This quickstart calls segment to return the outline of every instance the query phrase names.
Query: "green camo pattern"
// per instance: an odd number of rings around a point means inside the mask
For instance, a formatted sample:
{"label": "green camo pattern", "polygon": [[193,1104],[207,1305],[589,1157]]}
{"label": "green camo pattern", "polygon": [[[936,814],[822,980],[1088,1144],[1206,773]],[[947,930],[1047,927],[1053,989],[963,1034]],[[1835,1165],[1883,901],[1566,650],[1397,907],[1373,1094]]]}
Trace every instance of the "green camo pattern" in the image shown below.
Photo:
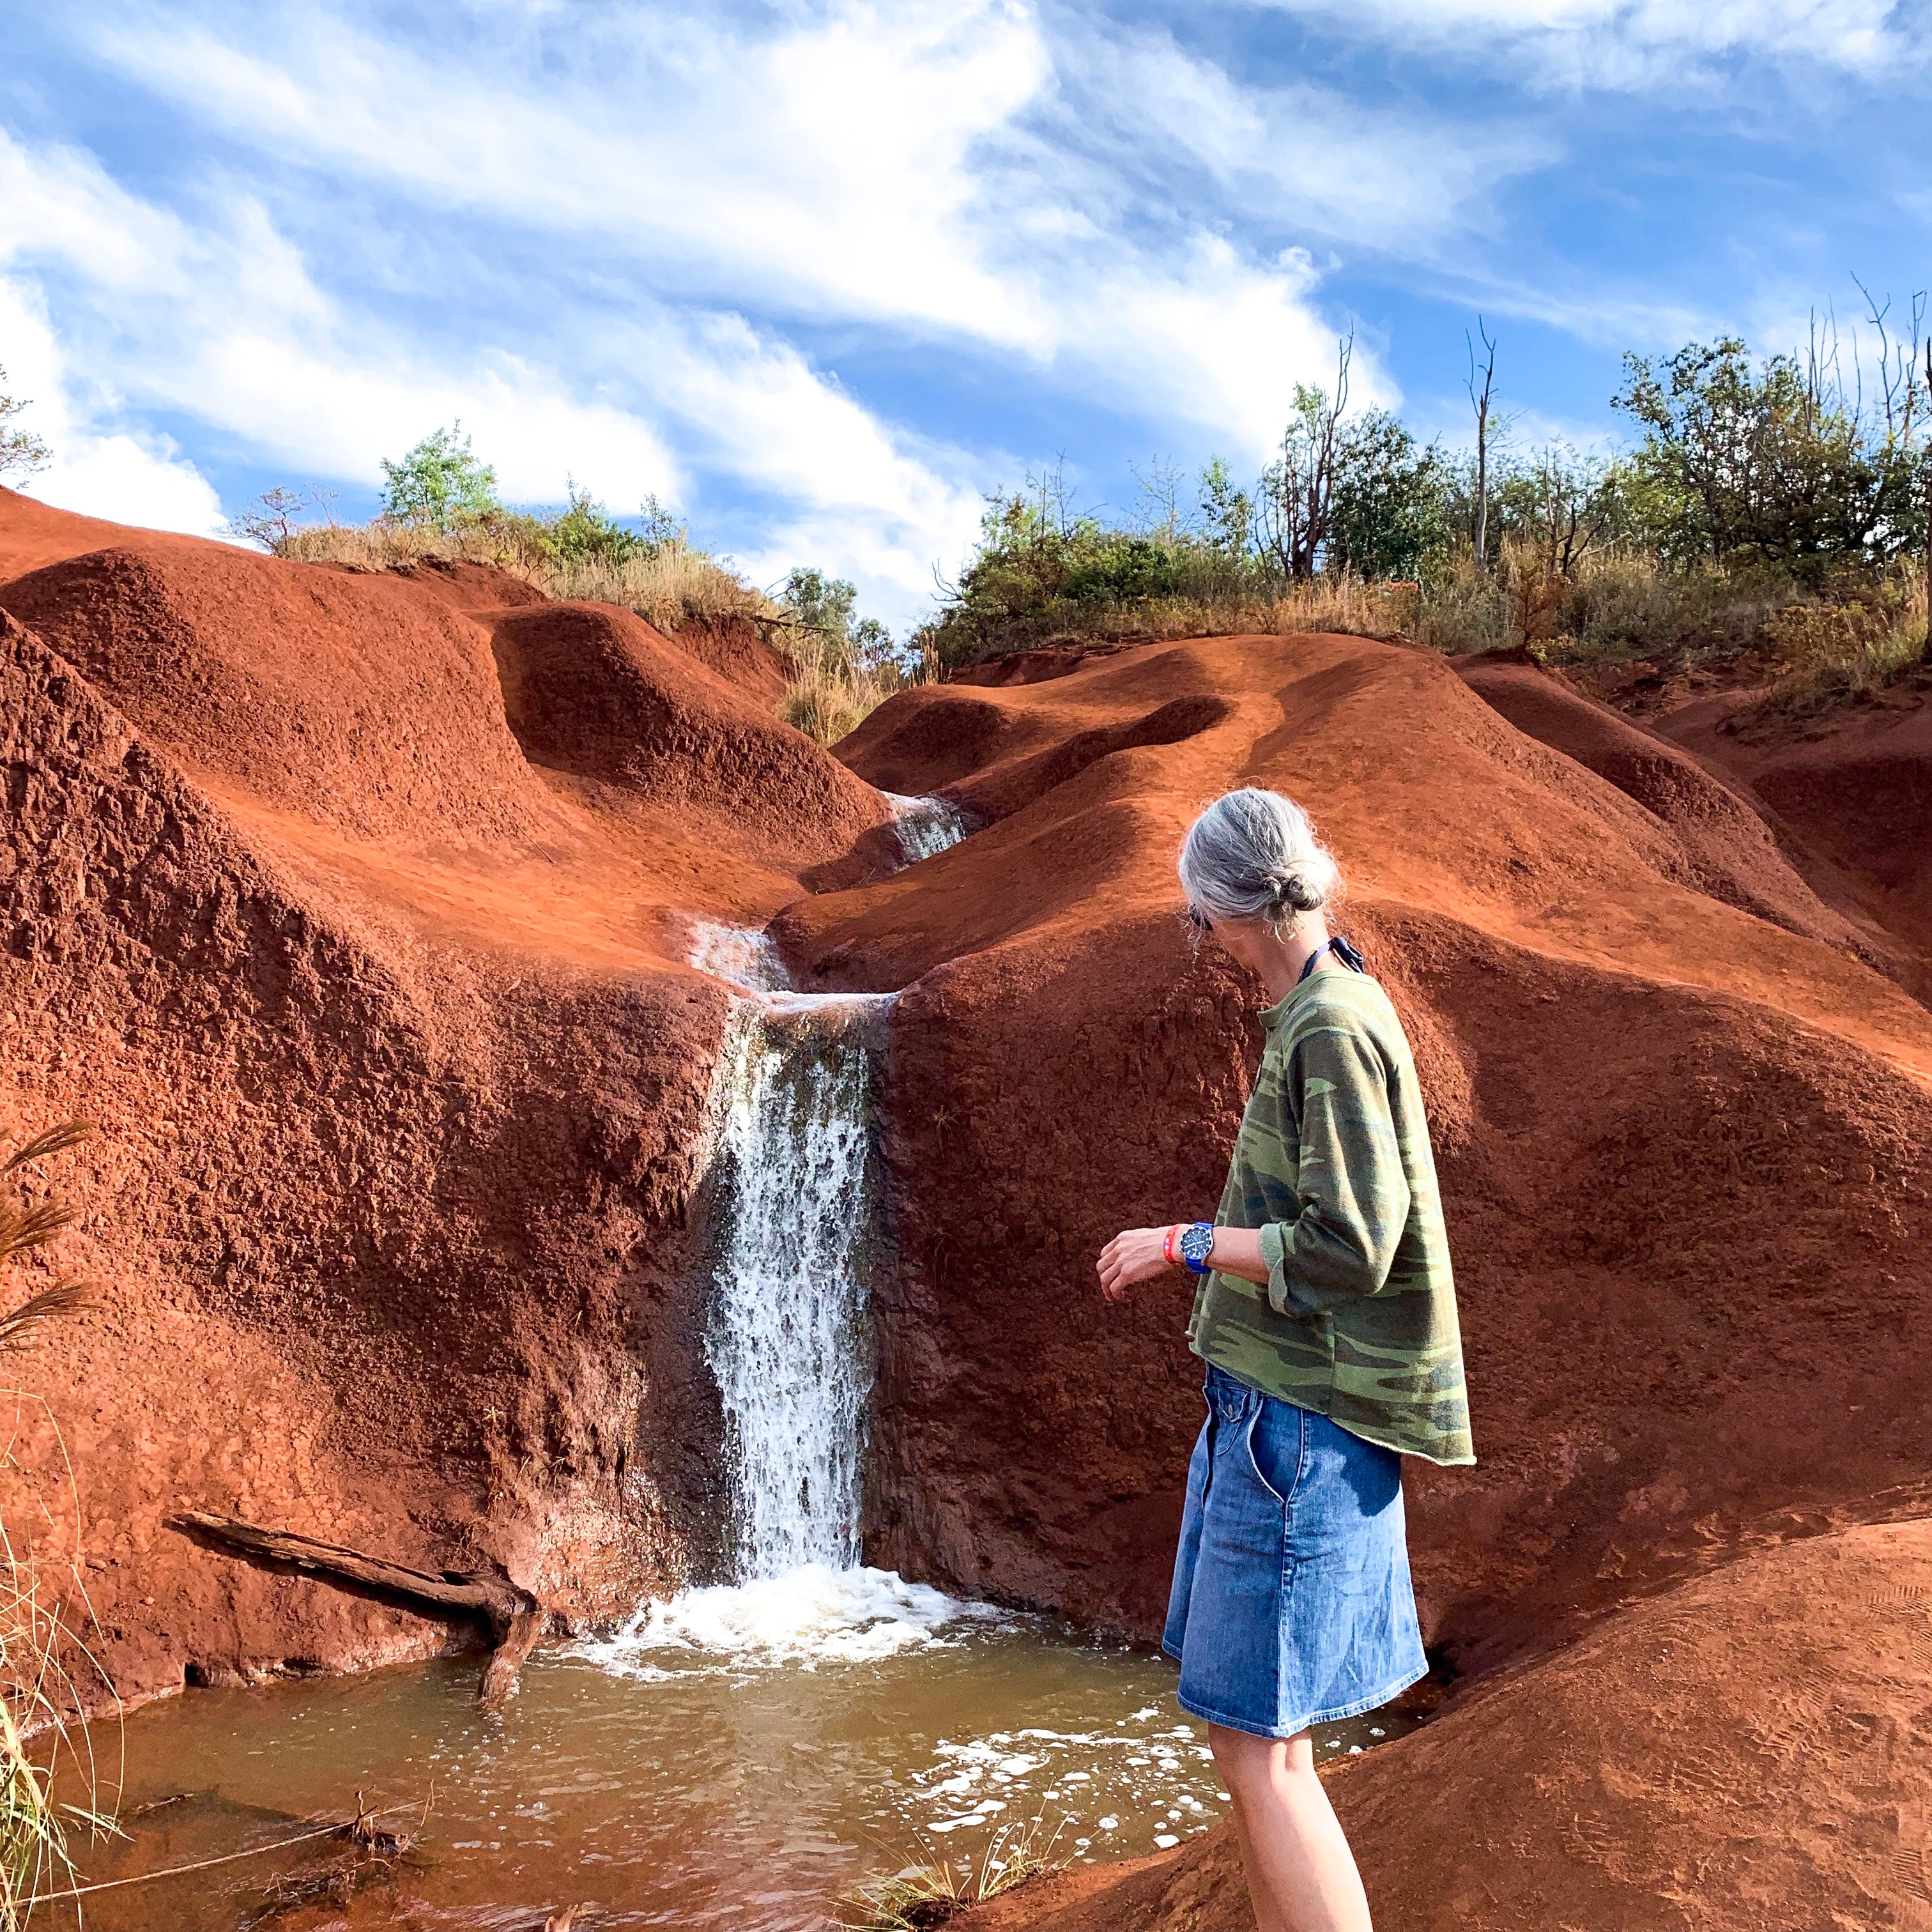
{"label": "green camo pattern", "polygon": [[1202,1277],[1188,1332],[1194,1352],[1253,1388],[1323,1414],[1363,1438],[1445,1466],[1474,1462],[1456,1306],[1439,1189],[1413,1058],[1396,1013],[1373,977],[1335,966],[1315,972],[1262,1016],[1270,1035],[1240,1132],[1216,1223],[1259,1231],[1270,1281],[1263,1287],[1217,1272]]}

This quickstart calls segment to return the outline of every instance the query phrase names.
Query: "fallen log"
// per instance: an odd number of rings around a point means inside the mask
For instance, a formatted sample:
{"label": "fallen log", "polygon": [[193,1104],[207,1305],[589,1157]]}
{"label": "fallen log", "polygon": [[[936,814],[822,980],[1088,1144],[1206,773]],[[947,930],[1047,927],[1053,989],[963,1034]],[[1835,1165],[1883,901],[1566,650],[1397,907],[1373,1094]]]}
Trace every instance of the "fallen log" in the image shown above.
{"label": "fallen log", "polygon": [[487,1711],[499,1710],[515,1694],[519,1670],[544,1633],[548,1616],[533,1597],[500,1575],[449,1571],[434,1574],[288,1531],[265,1528],[237,1519],[191,1510],[168,1517],[168,1526],[202,1545],[281,1574],[292,1570],[355,1593],[442,1621],[478,1620],[488,1628],[495,1647],[479,1686],[478,1703]]}

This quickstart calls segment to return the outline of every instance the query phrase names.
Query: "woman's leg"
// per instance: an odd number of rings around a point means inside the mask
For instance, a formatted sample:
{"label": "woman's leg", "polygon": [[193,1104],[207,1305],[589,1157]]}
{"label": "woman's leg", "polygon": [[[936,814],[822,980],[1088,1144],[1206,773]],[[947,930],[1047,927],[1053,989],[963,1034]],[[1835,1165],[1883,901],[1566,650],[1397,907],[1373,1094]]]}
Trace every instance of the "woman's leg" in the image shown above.
{"label": "woman's leg", "polygon": [[1288,1740],[1272,1740],[1210,1724],[1208,1738],[1232,1799],[1237,1834],[1259,1932],[1370,1932],[1370,1917],[1364,1888],[1349,1847],[1314,1767],[1311,1736],[1305,1732]]}

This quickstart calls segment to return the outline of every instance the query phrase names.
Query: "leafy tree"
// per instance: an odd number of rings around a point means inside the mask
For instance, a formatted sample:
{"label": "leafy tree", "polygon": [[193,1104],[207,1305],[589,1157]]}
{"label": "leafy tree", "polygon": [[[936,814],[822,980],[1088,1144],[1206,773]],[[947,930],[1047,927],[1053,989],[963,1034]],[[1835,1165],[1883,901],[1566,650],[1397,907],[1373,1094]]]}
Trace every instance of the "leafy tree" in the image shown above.
{"label": "leafy tree", "polygon": [[1645,439],[1633,462],[1632,493],[1668,558],[1680,562],[1707,556],[1721,563],[1776,565],[1802,577],[1821,575],[1837,560],[1862,555],[1883,524],[1887,480],[1885,464],[1874,460],[1858,417],[1833,386],[1816,355],[1804,365],[1793,355],[1773,355],[1754,368],[1742,340],[1729,336],[1709,345],[1691,344],[1660,363],[1630,354],[1624,358],[1626,382],[1612,404],[1644,427]]}
{"label": "leafy tree", "polygon": [[384,498],[384,512],[399,521],[427,524],[446,532],[502,513],[494,467],[478,460],[472,453],[470,437],[460,435],[460,420],[447,428],[437,428],[410,451],[399,463],[382,460],[387,483]]}
{"label": "leafy tree", "polygon": [[1282,578],[1291,581],[1306,581],[1315,574],[1330,534],[1337,446],[1348,400],[1353,333],[1339,344],[1336,375],[1333,392],[1297,383],[1294,407],[1283,433],[1277,458],[1264,472],[1257,494],[1255,528],[1257,547],[1272,559]]}
{"label": "leafy tree", "polygon": [[1254,504],[1251,494],[1235,486],[1226,462],[1217,455],[1203,467],[1198,481],[1198,512],[1204,542],[1225,556],[1240,560],[1246,555],[1253,531]]}
{"label": "leafy tree", "polygon": [[[17,476],[22,481],[52,461],[52,452],[41,439],[32,432],[16,427],[13,419],[30,404],[31,398],[17,398],[0,392],[0,477]],[[0,386],[6,382],[6,370],[0,366]]]}
{"label": "leafy tree", "polygon": [[1375,408],[1344,424],[1336,446],[1324,563],[1342,566],[1364,578],[1414,578],[1428,557],[1447,550],[1450,542],[1447,466],[1434,444],[1419,448],[1412,433],[1391,412]]}
{"label": "leafy tree", "polygon": [[567,482],[568,508],[547,525],[545,544],[554,560],[564,566],[598,562],[616,567],[656,548],[650,538],[618,524],[590,494]]}
{"label": "leafy tree", "polygon": [[779,600],[797,626],[813,634],[818,654],[824,660],[843,668],[883,666],[893,660],[894,646],[890,632],[877,619],[856,617],[856,591],[851,582],[826,577],[817,568],[801,566],[790,572]]}

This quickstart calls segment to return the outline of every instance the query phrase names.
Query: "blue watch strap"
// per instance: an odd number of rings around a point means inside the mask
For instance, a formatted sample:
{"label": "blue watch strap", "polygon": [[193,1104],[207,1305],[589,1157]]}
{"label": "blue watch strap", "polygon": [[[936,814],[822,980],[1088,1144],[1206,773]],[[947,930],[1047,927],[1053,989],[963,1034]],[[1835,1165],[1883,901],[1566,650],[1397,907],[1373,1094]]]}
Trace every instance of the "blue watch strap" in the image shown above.
{"label": "blue watch strap", "polygon": [[1178,1244],[1180,1257],[1189,1271],[1198,1276],[1208,1274],[1216,1232],[1214,1223],[1198,1222],[1190,1226],[1183,1233]]}

